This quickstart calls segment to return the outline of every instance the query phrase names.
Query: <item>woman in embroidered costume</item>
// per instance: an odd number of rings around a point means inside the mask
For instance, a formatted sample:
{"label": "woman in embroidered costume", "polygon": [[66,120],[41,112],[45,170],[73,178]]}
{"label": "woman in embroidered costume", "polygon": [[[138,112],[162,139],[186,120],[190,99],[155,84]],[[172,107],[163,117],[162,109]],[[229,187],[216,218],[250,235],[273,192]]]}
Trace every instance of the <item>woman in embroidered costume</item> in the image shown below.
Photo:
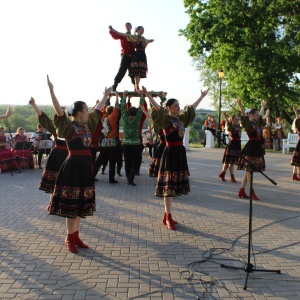
{"label": "woman in embroidered costume", "polygon": [[263,133],[265,145],[265,149],[273,149],[273,125],[269,116],[269,110],[267,110],[266,125],[265,125]]}
{"label": "woman in embroidered costume", "polygon": [[18,165],[15,154],[10,148],[10,142],[8,137],[6,137],[4,127],[1,126],[0,129],[0,168],[1,172],[16,170],[18,169]]}
{"label": "woman in embroidered costume", "polygon": [[286,138],[283,130],[284,126],[281,121],[281,119],[282,118],[278,117],[276,118],[276,122],[274,126],[274,139],[279,139],[280,147],[281,149],[282,147],[282,139],[285,139]]}
{"label": "woman in embroidered costume", "polygon": [[[25,148],[23,149],[15,149],[14,152],[16,156],[19,167],[19,168],[24,169],[28,168],[33,170],[34,166],[34,162],[33,157],[31,150]],[[28,142],[30,141],[29,136],[25,135],[25,131],[23,127],[19,127],[16,132],[16,134],[13,138],[13,146],[15,147],[18,142],[22,143],[24,142]]]}
{"label": "woman in embroidered costume", "polygon": [[165,213],[163,219],[163,224],[167,225],[168,229],[175,230],[177,222],[172,219],[172,203],[173,197],[179,196],[183,194],[188,194],[190,190],[189,181],[189,172],[188,168],[185,148],[183,145],[183,140],[185,128],[195,119],[195,109],[206,95],[209,89],[202,91],[200,97],[191,105],[187,106],[186,110],[181,113],[180,112],[179,102],[175,99],[170,99],[166,101],[166,108],[168,113],[158,104],[155,101],[147,91],[145,87],[143,87],[144,94],[148,97],[154,108],[151,113],[151,118],[156,125],[162,128],[165,135],[166,142],[166,146],[162,155],[158,176],[155,195],[164,198]]}
{"label": "woman in embroidered costume", "polygon": [[[151,163],[148,170],[148,173],[150,177],[157,177],[158,175],[159,168],[162,155],[166,145],[165,137],[162,128],[158,126],[152,121],[151,116],[149,112],[145,111],[144,106],[140,106],[144,113],[152,122],[153,129],[155,133],[159,138],[159,142],[157,147],[155,149],[153,154]],[[160,105],[162,106],[164,101],[166,100],[166,93],[160,92],[159,95],[161,99],[161,101]],[[155,110],[153,106],[150,101],[151,111]],[[152,97],[151,93],[150,94]]]}
{"label": "woman in embroidered costume", "polygon": [[[248,117],[242,106],[242,102],[238,98],[237,102],[240,108],[242,116],[242,125],[245,129],[249,137],[249,140],[243,149],[241,156],[238,163],[237,169],[246,171],[242,181],[241,187],[238,194],[239,198],[250,198],[245,192],[245,187],[248,181],[250,185],[251,176],[251,172],[259,172],[265,170],[265,164],[264,155],[265,153],[263,135],[263,130],[265,123],[262,117],[264,111],[265,103],[263,100],[261,104],[261,109],[260,113],[257,109],[252,108],[249,113]],[[252,189],[252,199],[255,200],[259,200],[259,199]]]}
{"label": "woman in embroidered costume", "polygon": [[236,181],[234,175],[234,167],[238,162],[241,152],[241,127],[239,123],[239,119],[237,115],[233,115],[230,119],[225,112],[224,113],[225,119],[225,128],[226,130],[229,134],[230,141],[228,145],[225,149],[223,157],[223,168],[221,173],[218,177],[222,179],[222,181],[226,181],[225,179],[225,175],[228,168],[230,173],[231,178],[231,182],[236,183]]}
{"label": "woman in embroidered costume", "polygon": [[81,101],[76,101],[72,106],[68,108],[68,115],[73,116],[73,122],[68,118],[61,107],[55,95],[53,85],[47,76],[51,97],[56,114],[54,118],[54,125],[57,131],[58,137],[65,138],[69,151],[68,156],[61,167],[56,180],[53,193],[53,198],[48,207],[49,214],[61,216],[66,218],[67,236],[65,243],[68,250],[74,253],[78,252],[77,246],[81,248],[88,248],[88,245],[84,244],[79,237],[79,231],[80,218],[93,215],[96,208],[94,180],[92,173],[92,161],[90,152],[91,134],[95,129],[100,118],[101,110],[105,103],[108,95],[111,93],[112,87],[105,90],[102,100],[95,106],[94,111],[89,113],[87,105]]}
{"label": "woman in embroidered costume", "polygon": [[117,33],[121,36],[123,36],[127,37],[127,40],[134,43],[135,50],[136,50],[134,54],[133,55],[129,70],[129,74],[128,75],[132,78],[134,78],[135,86],[135,91],[139,91],[139,87],[140,79],[142,78],[146,78],[146,74],[148,69],[147,64],[147,58],[145,53],[145,49],[148,44],[153,42],[155,40],[151,39],[149,40],[143,37],[144,30],[143,26],[138,26],[135,30],[135,35],[127,34],[129,33],[125,34],[115,31],[111,26],[111,31],[113,31]]}
{"label": "woman in embroidered costume", "polygon": [[300,180],[300,179],[297,175],[297,173],[300,174],[300,116],[296,106],[293,106],[293,108],[296,117],[293,123],[292,128],[295,133],[299,134],[299,139],[295,149],[292,157],[291,164],[293,167],[293,174],[292,179],[298,181]]}
{"label": "woman in embroidered costume", "polygon": [[50,203],[52,200],[54,187],[57,176],[62,164],[68,156],[68,151],[66,141],[57,137],[56,130],[54,126],[53,121],[43,112],[39,109],[35,101],[32,97],[29,102],[35,111],[38,117],[39,123],[49,132],[54,136],[55,145],[52,149],[49,155],[47,160],[46,165],[43,171],[41,181],[39,185],[39,189],[45,191],[46,193],[50,193]]}

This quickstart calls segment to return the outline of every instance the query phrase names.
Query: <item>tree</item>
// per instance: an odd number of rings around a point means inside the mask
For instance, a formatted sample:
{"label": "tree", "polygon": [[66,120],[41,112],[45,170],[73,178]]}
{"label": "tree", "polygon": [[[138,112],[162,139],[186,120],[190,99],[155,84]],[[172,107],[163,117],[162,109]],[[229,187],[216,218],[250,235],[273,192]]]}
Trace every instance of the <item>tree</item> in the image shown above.
{"label": "tree", "polygon": [[190,17],[190,21],[184,30],[180,30],[180,34],[185,36],[191,44],[189,51],[200,71],[201,78],[207,85],[208,81],[212,82],[217,91],[217,70],[222,69],[225,73],[226,86],[222,88],[222,93],[229,107],[236,106],[232,99],[240,97],[247,107],[259,107],[262,99],[267,100],[267,105],[274,117],[281,116],[291,123],[292,105],[299,96],[299,79],[297,75],[300,65],[300,47],[299,43],[300,33],[300,7],[299,0],[219,0],[184,0],[185,11]]}

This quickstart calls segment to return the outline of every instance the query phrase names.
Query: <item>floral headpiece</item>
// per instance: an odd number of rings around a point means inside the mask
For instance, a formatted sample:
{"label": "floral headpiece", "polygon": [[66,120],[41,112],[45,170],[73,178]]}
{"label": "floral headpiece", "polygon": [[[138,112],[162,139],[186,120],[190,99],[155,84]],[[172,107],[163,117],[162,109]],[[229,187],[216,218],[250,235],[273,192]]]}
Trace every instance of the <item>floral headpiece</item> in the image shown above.
{"label": "floral headpiece", "polygon": [[65,111],[68,115],[72,115],[74,111],[74,104],[71,105],[66,107]]}

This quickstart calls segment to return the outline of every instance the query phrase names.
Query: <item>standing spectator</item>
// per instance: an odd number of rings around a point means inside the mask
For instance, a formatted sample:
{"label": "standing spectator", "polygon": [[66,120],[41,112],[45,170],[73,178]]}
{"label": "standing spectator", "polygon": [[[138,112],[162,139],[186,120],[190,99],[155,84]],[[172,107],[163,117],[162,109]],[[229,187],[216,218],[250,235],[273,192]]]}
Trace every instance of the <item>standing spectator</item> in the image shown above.
{"label": "standing spectator", "polygon": [[265,149],[273,149],[273,125],[269,116],[269,110],[267,110],[266,115],[266,124],[264,128],[264,135]]}

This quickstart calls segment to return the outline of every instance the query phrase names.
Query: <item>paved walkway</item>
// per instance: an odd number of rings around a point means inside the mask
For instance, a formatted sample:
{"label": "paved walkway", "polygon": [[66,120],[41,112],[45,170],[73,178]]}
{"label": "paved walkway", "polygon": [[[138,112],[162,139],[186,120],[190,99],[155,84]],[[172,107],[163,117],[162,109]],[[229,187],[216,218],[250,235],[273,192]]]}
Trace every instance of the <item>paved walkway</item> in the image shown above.
{"label": "paved walkway", "polygon": [[[292,168],[289,164],[291,156],[278,153],[268,153],[266,157],[267,169],[266,174],[279,184],[275,186],[259,173],[254,176],[255,192],[262,200],[253,202],[253,230],[250,262],[256,266],[256,271],[248,274],[247,291],[243,289],[247,273],[243,270],[223,269],[220,264],[244,268],[247,261],[249,201],[236,197],[240,183],[223,182],[218,178],[221,168],[222,149],[192,149],[187,153],[191,175],[191,193],[174,200],[174,216],[180,224],[177,231],[169,231],[161,223],[163,208],[161,199],[154,196],[155,178],[147,177],[146,170],[150,161],[148,157],[144,157],[141,173],[136,179],[137,187],[128,186],[124,177],[119,179],[119,184],[112,185],[108,184],[108,175],[98,175],[99,181],[96,185],[97,193],[97,212],[82,222],[81,236],[91,247],[76,254],[68,253],[64,247],[65,223],[63,218],[48,215],[46,210],[49,196],[37,189],[41,173],[38,169],[12,174],[0,174],[0,220],[1,224],[0,243],[0,299],[196,299],[196,294],[202,299],[276,299],[300,299],[300,217],[299,196],[300,182],[291,181]],[[257,271],[281,269],[281,274]],[[239,182],[244,172],[236,170],[236,176]],[[205,290],[210,293],[211,298],[204,294]]]}

